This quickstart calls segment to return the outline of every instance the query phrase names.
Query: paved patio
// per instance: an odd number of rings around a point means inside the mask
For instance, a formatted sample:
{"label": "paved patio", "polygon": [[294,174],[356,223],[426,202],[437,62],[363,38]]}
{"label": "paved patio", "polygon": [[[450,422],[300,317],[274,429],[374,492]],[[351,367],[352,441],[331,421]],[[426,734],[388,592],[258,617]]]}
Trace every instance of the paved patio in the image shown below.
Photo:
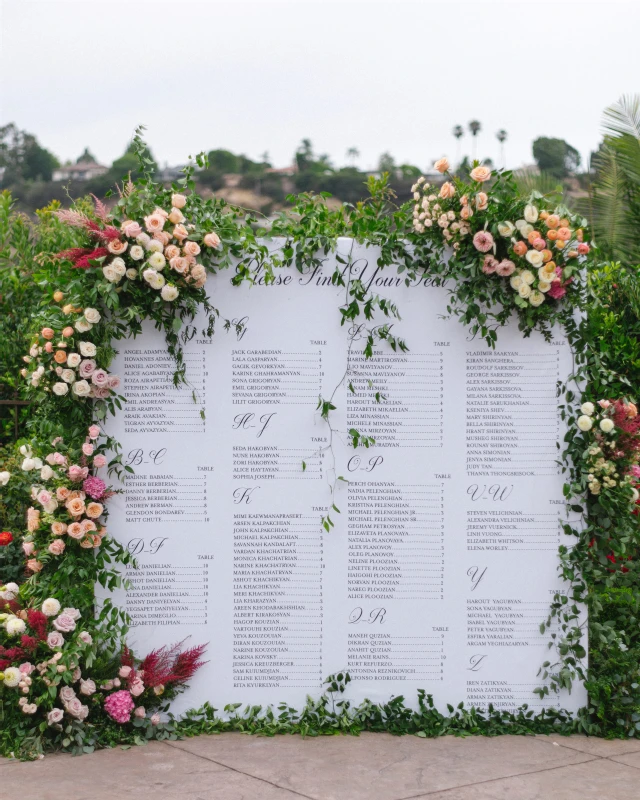
{"label": "paved patio", "polygon": [[281,736],[271,739],[231,733],[131,748],[102,751],[77,758],[57,754],[33,763],[0,762],[1,796],[29,800],[212,800],[460,800],[627,800],[640,796],[640,741],[608,741],[578,737],[517,736],[426,739],[375,734],[304,739],[297,736]]}

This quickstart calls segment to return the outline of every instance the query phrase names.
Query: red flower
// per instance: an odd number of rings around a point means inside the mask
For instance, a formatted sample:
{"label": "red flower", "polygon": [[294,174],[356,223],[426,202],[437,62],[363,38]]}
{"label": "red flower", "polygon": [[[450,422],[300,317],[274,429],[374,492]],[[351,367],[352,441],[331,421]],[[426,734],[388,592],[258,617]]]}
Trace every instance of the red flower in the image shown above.
{"label": "red flower", "polygon": [[13,540],[13,536],[9,531],[0,532],[0,546],[6,546],[10,544]]}
{"label": "red flower", "polygon": [[27,613],[27,620],[30,627],[35,633],[38,639],[42,641],[46,639],[47,635],[47,631],[48,619],[42,612],[36,609],[29,609]]}

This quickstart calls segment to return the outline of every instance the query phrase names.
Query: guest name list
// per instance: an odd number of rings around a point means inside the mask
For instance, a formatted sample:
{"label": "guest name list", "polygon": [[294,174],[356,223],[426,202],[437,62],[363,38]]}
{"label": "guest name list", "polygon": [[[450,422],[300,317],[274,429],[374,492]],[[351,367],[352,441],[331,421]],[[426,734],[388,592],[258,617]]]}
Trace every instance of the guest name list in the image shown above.
{"label": "guest name list", "polygon": [[[512,709],[518,706],[579,708],[586,698],[581,686],[568,695],[537,697],[538,668],[549,652],[539,629],[554,593],[563,589],[557,575],[557,552],[566,515],[556,443],[564,434],[556,404],[556,385],[570,373],[572,357],[564,335],[522,337],[515,323],[500,331],[498,346],[492,350],[446,315],[447,291],[377,266],[377,251],[346,240],[314,270],[277,269],[275,283],[267,285],[259,271],[255,285],[232,286],[227,272],[209,280],[212,302],[234,325],[210,338],[198,333],[185,346],[187,386],[174,387],[173,368],[161,334],[150,327],[122,345],[113,369],[123,377],[124,409],[109,424],[109,430],[123,445],[123,462],[134,469],[110,504],[109,530],[137,557],[118,599],[133,619],[132,639],[141,651],[190,637],[190,643],[208,642],[208,663],[178,702],[177,711],[209,701],[218,709],[230,702],[303,704],[307,695],[320,695],[325,677],[342,669],[350,671],[349,699],[383,701],[401,693],[414,706],[419,687],[433,695],[438,708],[451,703]],[[340,325],[339,308],[345,293],[330,282],[335,269],[357,278],[401,309],[392,331],[407,341],[409,352],[395,352],[384,343],[365,359],[366,327]],[[354,428],[376,443],[353,449],[348,432]],[[336,406],[328,425],[316,409],[320,397]],[[320,523],[329,515],[333,524],[327,532]]]}

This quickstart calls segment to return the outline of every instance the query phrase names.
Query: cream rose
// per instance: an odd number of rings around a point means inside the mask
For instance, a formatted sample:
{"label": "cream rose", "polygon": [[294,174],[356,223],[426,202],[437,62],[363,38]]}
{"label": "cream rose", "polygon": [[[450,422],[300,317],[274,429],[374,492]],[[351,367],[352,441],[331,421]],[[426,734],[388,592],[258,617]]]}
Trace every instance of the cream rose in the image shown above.
{"label": "cream rose", "polygon": [[76,321],[74,326],[77,331],[81,333],[86,333],[92,328],[92,324],[86,320],[81,318]]}
{"label": "cream rose", "polygon": [[86,320],[92,324],[96,324],[101,320],[101,316],[97,309],[93,308],[85,308],[84,312],[84,316]]}
{"label": "cream rose", "polygon": [[539,268],[543,263],[543,256],[541,252],[534,249],[531,249],[527,251],[525,258],[533,267]]}
{"label": "cream rose", "polygon": [[498,224],[497,228],[500,235],[508,239],[513,233],[516,227],[509,221],[505,221]]}
{"label": "cream rose", "polygon": [[162,299],[169,302],[173,301],[178,298],[179,293],[178,289],[172,284],[167,284],[161,288],[161,295]]}
{"label": "cream rose", "polygon": [[528,299],[530,304],[535,307],[540,306],[544,302],[545,298],[544,294],[539,291],[534,290],[530,294]]}
{"label": "cream rose", "polygon": [[52,387],[52,392],[58,396],[65,396],[68,392],[68,385],[63,382],[56,382]]}
{"label": "cream rose", "polygon": [[103,275],[108,282],[114,283],[118,283],[121,279],[121,278],[110,265],[107,265],[102,268]]}
{"label": "cream rose", "polygon": [[521,298],[526,299],[530,296],[532,290],[529,284],[523,282],[518,289],[518,293]]}
{"label": "cream rose", "polygon": [[520,287],[523,283],[522,279],[519,274],[516,274],[511,277],[510,281],[510,285],[512,289],[518,291]]}
{"label": "cream rose", "polygon": [[144,250],[142,246],[138,245],[134,245],[130,250],[129,254],[132,259],[136,261],[144,259]]}
{"label": "cream rose", "polygon": [[538,210],[535,206],[531,204],[526,204],[523,215],[526,222],[534,224],[538,219]]}
{"label": "cream rose", "polygon": [[74,369],[78,367],[80,363],[81,359],[80,354],[73,352],[68,355],[67,360],[68,366]]}
{"label": "cream rose", "polygon": [[130,280],[134,280],[137,278],[138,274],[137,270],[135,269],[130,268],[126,270],[126,277]]}
{"label": "cream rose", "polygon": [[81,341],[79,345],[80,352],[83,357],[88,357],[90,358],[96,356],[96,347],[94,343]]}
{"label": "cream rose", "polygon": [[535,280],[535,276],[530,270],[525,270],[520,273],[520,276],[523,282],[529,285],[533,284]]}
{"label": "cream rose", "polygon": [[65,369],[61,372],[60,376],[64,382],[68,384],[72,384],[76,379],[76,375],[74,371],[70,369]]}
{"label": "cream rose", "polygon": [[86,380],[81,380],[74,383],[73,387],[73,391],[77,396],[82,397],[88,396],[91,392],[91,388],[89,384]]}

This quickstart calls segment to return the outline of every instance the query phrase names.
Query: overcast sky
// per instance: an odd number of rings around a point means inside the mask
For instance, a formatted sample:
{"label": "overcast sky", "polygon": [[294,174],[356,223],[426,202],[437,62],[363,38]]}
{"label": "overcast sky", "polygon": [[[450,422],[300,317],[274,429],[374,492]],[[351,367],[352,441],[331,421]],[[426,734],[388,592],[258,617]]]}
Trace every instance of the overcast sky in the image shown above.
{"label": "overcast sky", "polygon": [[[147,138],[158,161],[174,164],[201,150],[225,148],[257,158],[266,150],[275,166],[288,165],[301,138],[311,138],[316,152],[327,153],[337,165],[345,164],[347,147],[360,150],[359,167],[373,167],[384,150],[397,159],[424,167],[442,155],[457,156],[451,128],[475,118],[482,123],[477,155],[500,160],[495,131],[507,129],[506,160],[509,168],[532,162],[531,141],[539,135],[565,138],[586,158],[599,141],[601,110],[624,93],[640,92],[640,3],[509,2],[505,3],[403,2],[209,2],[142,0],[0,0],[0,122],[13,122],[32,133],[62,160],[75,159],[86,146],[106,165],[122,153],[137,124],[147,124]],[[472,151],[469,134],[462,139],[463,153]]]}

